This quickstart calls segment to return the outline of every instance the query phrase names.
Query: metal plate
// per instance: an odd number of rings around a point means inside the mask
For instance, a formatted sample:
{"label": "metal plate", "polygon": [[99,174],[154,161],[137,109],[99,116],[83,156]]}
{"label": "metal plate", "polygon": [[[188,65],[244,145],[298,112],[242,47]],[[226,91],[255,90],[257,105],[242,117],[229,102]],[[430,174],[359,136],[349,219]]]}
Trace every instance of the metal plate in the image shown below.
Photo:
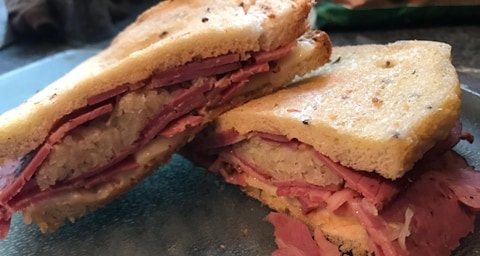
{"label": "metal plate", "polygon": [[[52,234],[41,234],[36,225],[24,225],[19,215],[14,216],[11,229],[7,238],[0,242],[0,255],[119,255],[268,255],[276,248],[273,235],[273,227],[263,220],[270,210],[244,194],[236,187],[224,183],[218,178],[206,173],[204,169],[195,166],[181,156],[175,155],[171,163],[161,168],[125,195],[103,208],[80,219],[75,223],[69,223]],[[1,112],[16,105],[41,87],[34,88],[30,85],[45,85],[55,78],[61,75],[77,63],[95,53],[95,51],[80,51],[76,50],[60,54],[0,76],[0,88],[2,92],[0,104]],[[470,163],[480,168],[480,96],[464,86],[463,95],[462,118],[464,129],[470,131],[477,139],[472,145],[462,141],[455,149],[466,156]],[[453,255],[480,255],[480,219],[475,233],[462,240],[462,245]]]}
{"label": "metal plate", "polygon": [[[469,88],[474,87],[479,88],[480,84],[479,80],[468,79],[469,84],[465,84],[467,79],[462,79],[464,83],[462,86],[462,108],[461,119],[464,131],[469,131],[476,139],[472,145],[464,141],[458,144],[455,148],[455,150],[464,156],[471,165],[475,166],[477,170],[480,170],[480,94]],[[476,225],[474,233],[461,240],[461,246],[451,255],[460,256],[480,256],[480,213],[477,213]]]}

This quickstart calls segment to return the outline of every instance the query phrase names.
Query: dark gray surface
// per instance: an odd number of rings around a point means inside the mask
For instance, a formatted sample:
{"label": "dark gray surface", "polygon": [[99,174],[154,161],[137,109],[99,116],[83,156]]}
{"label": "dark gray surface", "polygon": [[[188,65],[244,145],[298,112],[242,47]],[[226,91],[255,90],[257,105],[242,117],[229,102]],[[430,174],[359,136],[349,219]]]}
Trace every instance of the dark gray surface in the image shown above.
{"label": "dark gray surface", "polygon": [[[49,42],[20,40],[17,38],[14,42],[5,48],[0,50],[0,74],[7,72],[41,59],[48,56],[70,49],[82,48],[86,47],[100,49],[104,48],[110,43],[110,38],[102,41],[80,45],[77,41],[71,44],[65,43],[60,44]],[[130,15],[123,19],[114,23],[113,26],[114,34],[120,31],[135,20],[137,15],[151,6],[160,1],[156,0],[137,0],[135,1],[130,1]],[[4,11],[5,5],[0,5],[0,12]],[[4,24],[0,24],[1,27]]]}
{"label": "dark gray surface", "polygon": [[[463,91],[462,100],[462,110],[461,119],[464,130],[469,131],[474,135],[476,139],[472,145],[464,141],[458,144],[454,149],[461,154],[478,170],[480,169],[480,94],[471,91],[467,89]],[[474,233],[461,240],[461,246],[451,255],[460,256],[480,256],[480,213],[478,213],[476,221],[476,227]],[[475,82],[480,86],[480,81],[476,80],[470,80]],[[449,221],[455,221],[454,219]]]}

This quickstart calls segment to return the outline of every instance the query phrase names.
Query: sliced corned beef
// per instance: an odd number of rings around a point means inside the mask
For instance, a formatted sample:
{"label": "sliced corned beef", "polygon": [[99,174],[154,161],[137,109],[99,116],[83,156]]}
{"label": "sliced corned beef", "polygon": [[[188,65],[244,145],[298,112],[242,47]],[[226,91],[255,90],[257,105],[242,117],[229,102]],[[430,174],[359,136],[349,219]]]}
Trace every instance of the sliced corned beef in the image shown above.
{"label": "sliced corned beef", "polygon": [[[213,108],[230,100],[245,84],[252,75],[268,71],[270,61],[274,61],[287,55],[295,44],[291,44],[268,53],[249,53],[241,55],[234,53],[202,60],[195,60],[187,64],[164,71],[156,71],[151,77],[133,84],[124,84],[91,97],[87,101],[88,105],[84,108],[64,117],[56,130],[52,131],[43,144],[36,150],[18,160],[11,161],[0,167],[0,240],[8,233],[10,219],[14,211],[20,210],[29,204],[30,200],[40,200],[54,196],[64,190],[93,186],[107,180],[112,173],[131,170],[139,165],[129,156],[156,136],[172,136],[183,131],[188,127],[197,126],[203,124],[203,117],[191,113],[206,108]],[[109,162],[94,168],[83,175],[64,180],[46,190],[39,189],[32,177],[49,154],[50,150],[54,144],[59,143],[70,131],[112,111],[115,106],[114,102],[116,97],[120,97],[128,92],[142,88],[167,90],[171,96],[171,100],[156,117],[146,125],[137,142],[123,150],[120,154],[112,158]],[[194,79],[199,82],[198,84],[188,83]],[[220,89],[214,88],[221,85]]]}
{"label": "sliced corned beef", "polygon": [[274,234],[276,243],[279,248],[271,254],[273,255],[280,256],[333,256],[340,255],[337,247],[326,240],[320,230],[315,230],[313,239],[311,232],[305,224],[284,214],[272,212],[267,215],[266,220],[272,223],[275,229]]}
{"label": "sliced corned beef", "polygon": [[[462,136],[458,123],[448,138],[433,149],[404,177],[395,181],[388,180],[373,173],[361,172],[344,167],[334,162],[317,152],[316,156],[334,172],[341,176],[345,181],[343,186],[320,187],[300,181],[273,179],[265,170],[261,170],[242,156],[236,154],[235,145],[252,136],[258,136],[268,141],[282,144],[291,148],[292,142],[284,136],[253,132],[248,135],[241,135],[232,130],[210,136],[214,143],[210,147],[194,142],[193,147],[196,151],[202,147],[201,154],[218,154],[210,169],[223,175],[226,181],[243,186],[248,186],[246,177],[252,177],[268,185],[276,188],[276,195],[297,199],[301,206],[304,215],[321,208],[325,208],[333,213],[342,206],[347,206],[337,214],[355,216],[368,233],[370,250],[377,255],[447,255],[459,244],[459,240],[474,229],[474,212],[480,210],[480,172],[471,169],[462,157],[446,148],[454,146]],[[269,219],[276,227],[275,235],[279,249],[273,254],[282,255],[317,255],[320,249],[316,249],[309,243],[294,240],[289,233],[293,232],[299,227],[275,215]],[[301,143],[294,140],[295,148]],[[304,232],[300,232],[299,237],[304,237]]]}

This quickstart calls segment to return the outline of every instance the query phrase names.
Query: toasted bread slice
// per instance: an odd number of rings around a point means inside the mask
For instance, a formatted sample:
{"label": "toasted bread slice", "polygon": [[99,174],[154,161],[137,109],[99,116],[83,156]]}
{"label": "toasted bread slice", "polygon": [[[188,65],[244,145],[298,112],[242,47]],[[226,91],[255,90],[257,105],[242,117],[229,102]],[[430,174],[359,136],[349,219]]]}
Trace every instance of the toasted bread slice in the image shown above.
{"label": "toasted bread slice", "polygon": [[150,76],[154,72],[182,65],[195,59],[213,57],[229,53],[242,53],[256,51],[269,51],[293,42],[307,30],[307,16],[313,3],[311,0],[296,0],[282,1],[264,0],[251,2],[238,0],[223,1],[217,0],[164,1],[142,14],[136,21],[117,36],[109,47],[96,56],[86,61],[18,107],[0,116],[0,165],[10,160],[15,160],[35,149],[45,140],[54,125],[64,116],[82,107],[86,106],[90,97],[113,89],[121,85],[135,83]]}
{"label": "toasted bread slice", "polygon": [[446,138],[458,119],[460,111],[460,88],[457,74],[450,60],[450,46],[444,43],[425,41],[401,41],[386,45],[372,45],[337,47],[332,54],[332,62],[316,71],[308,78],[287,89],[251,102],[226,113],[216,120],[216,128],[217,132],[235,129],[242,135],[254,131],[287,136],[313,146],[318,152],[343,165],[361,171],[375,172],[389,179],[395,179],[401,177],[438,141]]}

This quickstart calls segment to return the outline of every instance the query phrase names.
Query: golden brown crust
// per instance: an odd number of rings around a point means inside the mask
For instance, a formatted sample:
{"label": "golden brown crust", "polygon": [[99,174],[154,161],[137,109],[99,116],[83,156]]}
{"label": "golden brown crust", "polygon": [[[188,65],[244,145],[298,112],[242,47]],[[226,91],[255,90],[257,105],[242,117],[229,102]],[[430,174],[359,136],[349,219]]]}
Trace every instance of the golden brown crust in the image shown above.
{"label": "golden brown crust", "polygon": [[271,50],[279,46],[289,44],[306,31],[307,25],[306,18],[312,4],[311,0],[294,0],[284,1],[262,0],[256,1],[245,11],[240,0],[196,0],[192,1],[177,0],[175,1],[164,1],[139,16],[136,22],[129,26],[114,39],[109,47],[97,55],[86,61],[18,107],[0,116],[0,164],[20,157],[33,150],[44,141],[54,123],[67,114],[86,105],[88,98],[124,84],[137,82],[150,76],[155,69],[164,70],[169,67],[181,65],[199,56],[203,57],[216,56],[230,52],[237,52]]}

